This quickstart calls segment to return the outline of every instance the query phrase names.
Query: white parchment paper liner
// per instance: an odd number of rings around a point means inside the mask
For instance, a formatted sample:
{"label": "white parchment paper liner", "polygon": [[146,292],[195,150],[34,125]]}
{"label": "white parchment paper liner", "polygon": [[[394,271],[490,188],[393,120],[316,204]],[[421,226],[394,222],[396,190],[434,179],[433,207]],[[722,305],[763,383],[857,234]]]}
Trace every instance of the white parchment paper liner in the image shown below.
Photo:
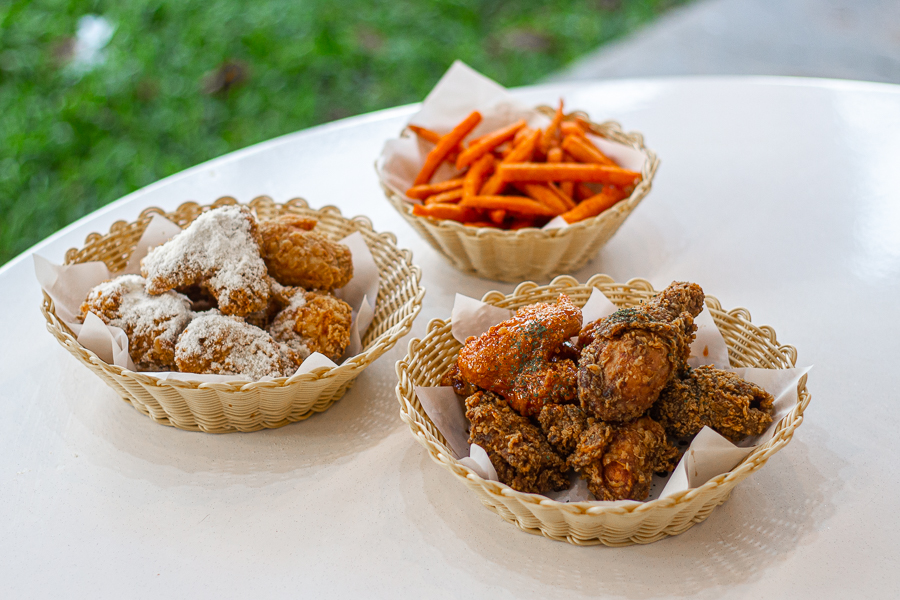
{"label": "white parchment paper liner", "polygon": [[[778,423],[798,402],[797,386],[800,379],[811,367],[785,369],[731,368],[726,343],[705,306],[703,311],[695,320],[698,330],[691,348],[689,363],[692,367],[710,365],[737,373],[741,377],[760,386],[773,395],[775,412],[772,424],[761,436],[746,439],[736,445],[706,426],[695,437],[672,473],[666,478],[654,477],[649,500],[663,497],[702,485],[711,478],[730,471],[757,447],[773,437]],[[468,445],[468,424],[465,418],[463,400],[448,386],[415,386],[415,392],[425,412],[446,440],[455,457],[484,479],[499,481],[485,451],[476,445]],[[511,317],[514,311],[497,307],[457,294],[451,314],[451,333],[462,344],[468,337],[481,335],[494,325]],[[596,287],[582,310],[584,324],[612,314],[617,307]],[[572,486],[567,490],[546,494],[549,498],[563,502],[589,501],[598,502],[589,492],[585,481],[572,474]],[[635,501],[626,500],[614,502],[601,502],[605,505],[629,504]]]}
{"label": "white parchment paper liner", "polygon": [[[511,93],[502,86],[457,60],[451,66],[425,99],[419,111],[409,119],[409,123],[428,128],[442,134],[447,133],[474,110],[478,110],[484,118],[467,138],[471,139],[525,118],[531,128],[545,127],[551,122],[546,116],[514,99]],[[413,203],[420,201],[407,198],[405,193],[411,186],[433,146],[412,133],[386,142],[376,164],[376,169],[385,185],[395,193]],[[640,172],[646,159],[644,155],[631,147],[589,134],[590,139],[607,155],[624,168]],[[460,175],[458,171],[445,162],[434,175],[433,182],[440,182]],[[558,216],[543,227],[547,229],[569,226]]]}
{"label": "white parchment paper liner", "polygon": [[[83,325],[77,321],[81,305],[91,288],[113,276],[102,260],[72,265],[57,265],[36,254],[33,258],[36,276],[42,288],[53,300],[57,316],[74,332],[79,343],[93,352],[106,362],[132,371],[136,370],[128,352],[128,341],[123,329],[107,325],[90,312]],[[352,307],[351,341],[340,362],[362,351],[361,339],[374,317],[374,302],[380,286],[380,274],[365,240],[359,232],[355,232],[339,241],[350,248],[354,270],[353,279],[343,288],[334,294]],[[123,274],[140,274],[140,262],[150,249],[167,241],[182,231],[178,225],[159,215],[153,215],[126,266],[117,276]],[[184,373],[176,372],[141,372],[163,380],[175,380],[209,382],[247,381],[247,376]],[[317,351],[307,357],[292,376],[300,375],[321,367],[337,367],[335,363]],[[270,376],[257,381],[272,380]]]}

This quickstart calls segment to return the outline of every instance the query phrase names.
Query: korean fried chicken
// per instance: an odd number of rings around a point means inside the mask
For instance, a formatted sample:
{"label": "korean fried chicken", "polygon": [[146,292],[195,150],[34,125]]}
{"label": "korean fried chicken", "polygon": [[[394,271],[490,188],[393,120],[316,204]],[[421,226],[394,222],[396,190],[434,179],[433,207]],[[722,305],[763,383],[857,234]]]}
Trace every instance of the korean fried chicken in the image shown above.
{"label": "korean fried chicken", "polygon": [[457,362],[460,373],[465,380],[480,388],[492,391],[504,397],[519,414],[529,417],[537,415],[546,403],[569,403],[576,398],[575,363],[570,359],[550,359],[559,352],[564,342],[579,332],[582,322],[581,310],[564,294],[560,294],[556,303],[539,303],[520,308],[513,318],[491,327],[489,331],[476,338],[469,338],[459,354]]}
{"label": "korean fried chicken", "polygon": [[691,369],[684,378],[672,380],[664,389],[652,410],[653,415],[671,435],[678,437],[689,437],[699,432],[703,426],[708,426],[735,443],[747,437],[762,434],[772,422],[774,397],[760,387],[742,379],[735,374],[708,366]]}
{"label": "korean fried chicken", "polygon": [[622,309],[589,325],[579,334],[579,342],[582,347],[577,377],[579,399],[582,407],[588,415],[604,421],[617,422],[638,418],[657,400],[661,391],[672,378],[686,369],[695,327],[692,319],[702,311],[704,294],[697,284],[674,283],[639,307]]}
{"label": "korean fried chicken", "polygon": [[147,279],[147,289],[150,294],[160,294],[176,288],[186,288],[196,283],[208,290],[216,299],[219,310],[225,314],[243,316],[265,308],[270,291],[266,282],[266,266],[259,254],[259,236],[255,217],[247,207],[225,206],[201,214],[184,230],[166,243],[151,250],[141,262],[142,275]]}
{"label": "korean fried chicken", "polygon": [[311,230],[316,226],[316,220],[288,214],[260,223],[260,252],[271,276],[280,283],[287,286],[298,286],[307,289],[332,290],[344,287],[353,276],[352,255],[345,245],[334,242]]}
{"label": "korean fried chicken", "polygon": [[647,416],[622,424],[615,424],[595,421],[582,433],[574,453],[569,456],[568,464],[579,472],[580,476],[588,482],[588,488],[598,500],[608,501],[621,500],[645,500],[649,494],[653,473],[672,470],[679,451],[668,443],[663,427]]}
{"label": "korean fried chicken", "polygon": [[442,378],[440,382],[440,386],[448,386],[453,387],[455,393],[460,396],[467,397],[479,391],[478,388],[462,378],[459,372],[458,365],[454,362]]}
{"label": "korean fried chicken", "polygon": [[95,286],[88,294],[81,308],[81,322],[91,312],[98,316],[105,324],[122,328],[129,340],[129,353],[137,369],[148,371],[158,371],[174,368],[175,345],[178,337],[188,324],[193,315],[190,302],[185,296],[171,291],[155,296],[148,294],[145,288],[145,279],[137,275],[123,275]]}
{"label": "korean fried chicken", "polygon": [[350,306],[345,302],[329,294],[321,292],[308,292],[300,288],[284,288],[282,293],[288,297],[289,301],[286,307],[276,314],[268,330],[275,340],[288,345],[301,361],[313,352],[319,352],[333,361],[338,361],[349,343],[352,314]]}
{"label": "korean fried chicken", "polygon": [[573,453],[583,432],[588,426],[587,418],[582,409],[574,404],[561,405],[555,404],[548,404],[543,407],[538,417],[541,428],[553,448],[563,456],[567,456]]}
{"label": "korean fried chicken", "polygon": [[466,417],[471,424],[469,442],[481,446],[487,453],[501,481],[514,489],[529,493],[543,493],[565,489],[569,486],[565,460],[551,448],[541,431],[526,418],[515,412],[503,398],[491,392],[479,391],[466,399]]}
{"label": "korean fried chicken", "polygon": [[175,348],[175,361],[180,371],[190,373],[207,373],[227,375],[244,375],[254,380],[267,376],[276,377],[287,377],[295,372],[298,362],[290,348],[277,342],[266,332],[247,323],[241,318],[221,314],[216,308],[196,316],[178,338]]}

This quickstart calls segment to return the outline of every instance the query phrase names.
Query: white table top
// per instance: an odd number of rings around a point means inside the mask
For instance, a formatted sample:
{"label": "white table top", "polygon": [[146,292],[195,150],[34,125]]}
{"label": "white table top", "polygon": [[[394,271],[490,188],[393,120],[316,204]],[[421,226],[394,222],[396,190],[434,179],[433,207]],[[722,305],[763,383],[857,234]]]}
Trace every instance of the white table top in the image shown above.
{"label": "white table top", "polygon": [[[407,338],[369,368],[345,397],[325,413],[278,430],[224,435],[190,433],[158,425],[125,403],[50,338],[38,309],[40,294],[27,253],[0,269],[0,400],[5,415],[0,424],[0,589],[5,597],[313,597],[320,594],[336,597],[658,598],[829,598],[851,589],[853,597],[892,597],[899,586],[900,522],[897,513],[900,408],[891,368],[900,347],[896,309],[900,285],[900,86],[833,81],[761,78],[694,78],[544,86],[519,91],[526,102],[551,102],[564,95],[567,106],[585,109],[596,119],[615,118],[628,130],[640,130],[662,161],[653,190],[600,254],[575,277],[604,272],[619,280],[646,277],[659,289],[675,279],[697,281],[727,308],[746,306],[757,324],[773,325],[781,342],[797,346],[800,364],[815,364],[809,380],[812,402],[792,443],[736,489],[730,500],[685,534],[645,546],[580,548],[523,533],[481,506],[476,497],[430,460],[398,417],[393,364],[406,353]],[[510,292],[514,286],[463,276],[452,269],[395,214],[379,191],[372,164],[386,138],[396,135],[415,107],[401,107],[300,132],[234,153],[161,181],[88,216],[32,249],[55,262],[93,231],[106,231],[114,220],[132,220],[147,206],[175,207],[186,199],[207,203],[224,194],[246,201],[265,193],[280,201],[302,195],[314,206],[337,204],[345,215],[367,214],[379,230],[392,230],[422,268],[427,298],[411,334],[421,337],[430,318],[448,317],[455,291],[478,297],[492,288]]]}

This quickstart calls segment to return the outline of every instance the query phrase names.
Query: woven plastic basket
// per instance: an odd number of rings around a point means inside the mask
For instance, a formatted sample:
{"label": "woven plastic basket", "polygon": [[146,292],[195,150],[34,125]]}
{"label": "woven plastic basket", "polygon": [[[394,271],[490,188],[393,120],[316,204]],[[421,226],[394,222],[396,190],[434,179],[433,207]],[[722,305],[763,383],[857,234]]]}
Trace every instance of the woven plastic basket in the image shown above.
{"label": "woven plastic basket", "polygon": [[[754,450],[746,459],[729,472],[715,477],[703,485],[665,498],[627,506],[614,507],[594,502],[560,503],[541,495],[519,492],[499,482],[485,480],[455,459],[445,440],[424,412],[414,392],[414,385],[434,386],[457,357],[461,345],[452,337],[450,321],[434,320],[428,324],[426,337],[410,341],[408,355],[396,365],[399,381],[396,391],[401,407],[401,417],[432,458],[475,493],[484,505],[524,531],[579,545],[604,544],[610,546],[651,543],[667,536],[679,534],[707,518],[713,509],[727,500],[734,486],[753,472],[761,468],[772,455],[789,443],[810,400],[805,374],[798,384],[798,403],[779,423],[774,437]],[[706,296],[706,303],[727,344],[732,365],[777,369],[796,367],[797,352],[792,346],[779,344],[771,327],[752,325],[748,311],[742,308],[725,311],[714,297]],[[656,293],[648,282],[639,278],[617,284],[607,275],[596,275],[583,285],[570,276],[558,277],[545,287],[529,282],[520,284],[510,296],[494,291],[486,294],[482,300],[497,306],[513,309],[536,302],[552,302],[564,291],[578,306],[583,306],[594,287],[599,288],[618,307],[632,306]]]}
{"label": "woven plastic basket", "polygon": [[[164,380],[109,364],[77,342],[75,336],[57,317],[52,300],[44,293],[42,308],[50,333],[78,360],[96,374],[125,400],[156,422],[186,430],[219,433],[281,427],[327,409],[345,393],[357,375],[407,333],[420,309],[425,290],[419,285],[421,272],[412,262],[411,251],[398,249],[392,233],[376,233],[367,217],[344,218],[337,208],[330,206],[314,211],[303,199],[294,199],[284,204],[277,204],[267,197],[258,197],[248,204],[262,221],[288,212],[318,219],[317,231],[336,240],[358,230],[364,238],[380,271],[381,283],[373,320],[362,341],[363,351],[335,368],[322,367],[307,373],[263,382],[206,383]],[[233,198],[225,197],[208,206],[187,202],[170,214],[154,207],[144,210],[135,222],[114,222],[108,234],[91,233],[87,238],[84,248],[68,250],[64,264],[102,260],[114,274],[123,268],[153,214],[159,214],[185,227],[203,212],[218,206],[238,204]]]}
{"label": "woven plastic basket", "polygon": [[[600,124],[590,122],[592,133],[635,149],[646,157],[641,171],[642,179],[629,197],[599,215],[562,228],[547,230],[528,228],[512,231],[493,228],[475,228],[450,220],[443,220],[413,215],[411,201],[391,190],[381,179],[382,188],[388,200],[421,236],[456,268],[463,272],[494,280],[513,282],[525,280],[546,280],[556,275],[569,273],[585,265],[613,235],[650,190],[659,162],[656,154],[645,147],[642,134],[635,132],[625,133],[617,122],[609,121]],[[566,116],[567,121],[578,117],[588,122],[587,114],[576,111]],[[552,117],[553,109],[542,105],[538,110]]]}

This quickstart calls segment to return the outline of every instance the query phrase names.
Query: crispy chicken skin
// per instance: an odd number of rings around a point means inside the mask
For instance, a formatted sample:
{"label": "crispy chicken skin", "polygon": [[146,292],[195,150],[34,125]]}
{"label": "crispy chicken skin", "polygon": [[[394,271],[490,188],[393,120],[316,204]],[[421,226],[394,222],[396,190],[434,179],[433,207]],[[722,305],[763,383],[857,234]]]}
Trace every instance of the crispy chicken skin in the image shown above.
{"label": "crispy chicken skin", "polygon": [[308,289],[331,290],[344,287],[354,275],[351,253],[345,245],[334,242],[311,230],[316,226],[316,220],[288,214],[259,224],[260,241],[260,252],[271,276],[282,285],[302,287]]}
{"label": "crispy chicken skin", "polygon": [[731,441],[736,443],[748,436],[758,435],[764,432],[772,422],[774,397],[760,387],[742,379],[735,374],[708,366],[703,366],[689,371],[685,378],[672,380],[662,392],[651,413],[672,436],[687,437],[695,435],[705,426],[710,427]]}
{"label": "crispy chicken skin", "polygon": [[288,305],[274,316],[268,329],[274,340],[287,344],[301,361],[314,352],[319,352],[333,361],[338,361],[349,344],[352,319],[352,308],[345,302],[328,293],[317,291],[308,292],[300,288],[287,288],[281,295],[290,294]]}
{"label": "crispy chicken skin", "polygon": [[672,470],[679,451],[668,442],[663,427],[647,416],[623,424],[614,424],[595,421],[582,433],[575,452],[568,457],[568,464],[578,471],[579,475],[588,482],[588,488],[598,500],[606,501],[625,500],[645,500],[649,494],[653,473]]}
{"label": "crispy chicken skin", "polygon": [[577,377],[579,402],[588,415],[604,421],[621,422],[639,417],[657,400],[661,391],[672,378],[685,371],[695,330],[693,319],[702,310],[703,292],[696,284],[675,283],[639,307],[622,309],[587,326],[579,335],[579,342],[582,347]]}
{"label": "crispy chicken skin", "polygon": [[587,418],[582,409],[574,404],[561,405],[555,404],[549,404],[544,406],[538,417],[541,428],[553,448],[563,456],[568,456],[574,452],[582,433],[588,427]]}
{"label": "crispy chicken skin", "polygon": [[493,393],[479,391],[466,399],[466,417],[471,424],[469,442],[480,445],[488,454],[501,482],[519,491],[530,493],[543,493],[565,489],[569,486],[566,461],[553,450],[539,429],[526,418],[515,412],[503,398]]}
{"label": "crispy chicken skin", "polygon": [[561,349],[563,342],[579,332],[582,322],[581,310],[564,294],[560,294],[556,304],[540,303],[520,308],[512,318],[492,327],[482,336],[469,338],[459,354],[457,363],[461,376],[474,385],[501,395],[523,416],[537,416],[544,404],[572,402],[576,396],[575,374],[577,365],[570,359],[551,360]]}

